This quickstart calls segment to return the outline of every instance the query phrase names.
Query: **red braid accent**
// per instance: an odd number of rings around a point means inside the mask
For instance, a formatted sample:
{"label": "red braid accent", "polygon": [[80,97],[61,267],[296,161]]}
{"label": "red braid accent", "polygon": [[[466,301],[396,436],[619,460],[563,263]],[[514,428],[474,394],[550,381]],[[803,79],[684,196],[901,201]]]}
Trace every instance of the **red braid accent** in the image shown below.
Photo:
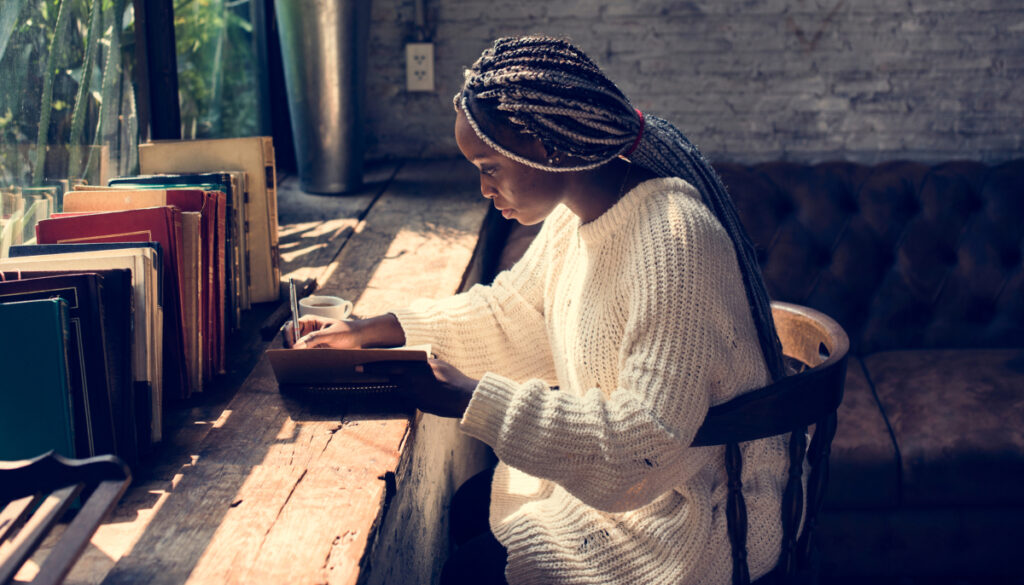
{"label": "red braid accent", "polygon": [[635,109],[640,121],[640,129],[636,138],[628,150],[624,152],[623,156],[628,156],[634,152],[639,145],[643,136],[645,127],[645,121],[643,113],[639,109]]}

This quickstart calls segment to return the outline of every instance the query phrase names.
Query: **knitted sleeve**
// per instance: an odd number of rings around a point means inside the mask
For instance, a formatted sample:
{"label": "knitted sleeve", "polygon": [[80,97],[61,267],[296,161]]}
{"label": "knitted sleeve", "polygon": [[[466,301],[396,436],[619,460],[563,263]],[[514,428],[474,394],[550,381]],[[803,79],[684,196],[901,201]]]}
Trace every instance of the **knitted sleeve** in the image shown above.
{"label": "knitted sleeve", "polygon": [[[555,392],[539,381],[518,382],[490,373],[481,379],[461,423],[464,431],[491,445],[500,460],[531,475],[553,481],[590,506],[610,512],[622,512],[643,506],[673,487],[682,484],[718,454],[717,448],[688,448],[709,407],[711,395],[726,382],[729,370],[738,364],[724,362],[735,358],[736,336],[753,329],[736,329],[743,319],[750,320],[734,252],[725,230],[702,204],[688,198],[673,205],[674,212],[636,230],[632,245],[624,245],[623,269],[628,270],[629,309],[619,355],[594,357],[617,360],[619,371],[618,387],[610,392],[595,388],[564,388]],[[743,359],[760,359],[758,354],[745,350]],[[640,217],[651,213],[641,208]]]}
{"label": "knitted sleeve", "polygon": [[466,292],[443,299],[417,301],[408,308],[394,311],[404,331],[408,345],[430,344],[437,357],[450,363],[471,377],[478,378],[488,371],[497,372],[515,379],[535,378],[553,380],[555,376],[543,315],[543,293],[546,256],[549,252],[561,219],[554,216],[548,219],[523,256],[513,267],[499,274],[491,285],[476,285]]}

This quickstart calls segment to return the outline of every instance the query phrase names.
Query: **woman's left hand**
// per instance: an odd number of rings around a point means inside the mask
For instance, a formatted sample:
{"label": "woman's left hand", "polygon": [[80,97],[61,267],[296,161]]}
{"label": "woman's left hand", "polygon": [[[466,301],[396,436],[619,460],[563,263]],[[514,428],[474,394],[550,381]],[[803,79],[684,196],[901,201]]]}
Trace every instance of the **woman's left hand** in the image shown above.
{"label": "woman's left hand", "polygon": [[450,364],[440,360],[430,359],[426,362],[389,362],[389,368],[393,372],[397,369],[401,383],[412,405],[423,411],[443,417],[461,418],[467,408],[478,381],[469,377]]}

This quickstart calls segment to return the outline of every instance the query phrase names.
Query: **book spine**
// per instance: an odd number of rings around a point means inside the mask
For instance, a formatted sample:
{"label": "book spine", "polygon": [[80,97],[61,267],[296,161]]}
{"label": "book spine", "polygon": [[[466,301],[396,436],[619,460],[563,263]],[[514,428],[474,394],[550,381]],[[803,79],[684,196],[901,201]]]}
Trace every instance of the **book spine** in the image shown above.
{"label": "book spine", "polygon": [[229,304],[227,297],[227,270],[226,245],[227,241],[224,233],[226,225],[225,195],[215,191],[214,195],[217,206],[216,236],[215,240],[217,252],[216,265],[218,286],[217,287],[218,298],[217,302],[218,344],[218,356],[217,360],[218,372],[222,374],[226,373],[226,333],[227,329],[225,321],[229,317],[227,312]]}
{"label": "book spine", "polygon": [[86,376],[99,382],[99,387],[93,386],[90,400],[96,404],[92,407],[94,427],[98,427],[97,434],[102,436],[106,444],[106,450],[97,450],[100,455],[106,452],[122,455],[123,432],[116,425],[120,424],[119,418],[115,416],[115,401],[121,400],[120,388],[115,385],[120,381],[114,378],[109,367],[109,361],[113,357],[107,355],[107,335],[104,329],[102,293],[100,289],[102,277],[96,275],[85,279],[92,303],[89,307],[80,306],[79,311],[83,325],[88,321],[98,339],[98,347],[89,352],[93,357],[90,362],[96,361],[100,364],[90,363],[86,365],[96,373]]}
{"label": "book spine", "polygon": [[241,244],[240,253],[240,288],[242,296],[241,310],[247,310],[251,308],[251,279],[249,267],[249,250],[251,243],[249,237],[249,204],[252,179],[247,174],[241,173],[241,195],[239,199],[239,236]]}
{"label": "book spine", "polygon": [[229,318],[231,332],[239,329],[242,306],[241,291],[239,285],[241,243],[237,220],[238,214],[237,208],[239,194],[241,190],[237,176],[230,175],[229,189],[225,194],[223,201],[225,218],[224,224],[225,254],[225,278],[226,284],[225,288],[226,302],[230,309]]}
{"label": "book spine", "polygon": [[217,348],[216,344],[218,328],[217,320],[218,310],[217,265],[216,250],[216,208],[214,195],[204,191],[201,220],[202,232],[201,240],[202,260],[202,277],[205,281],[203,298],[204,328],[206,341],[204,343],[204,379],[208,380],[212,378],[216,370]]}
{"label": "book spine", "polygon": [[250,299],[255,296],[253,289],[252,275],[253,271],[250,251],[251,247],[249,244],[252,240],[251,219],[252,221],[252,200],[251,196],[252,190],[251,185],[247,183],[247,187],[244,194],[244,205],[245,213],[243,222],[245,237],[247,244],[244,257],[246,282],[244,283],[249,291]]}
{"label": "book spine", "polygon": [[174,294],[168,304],[173,305],[176,319],[175,327],[172,327],[171,338],[175,340],[176,351],[179,357],[177,367],[179,398],[185,399],[191,394],[189,372],[191,371],[188,348],[185,333],[187,325],[185,318],[184,300],[182,296],[184,275],[183,265],[182,228],[181,212],[175,208],[167,207],[167,213],[169,236],[169,246],[173,247],[174,259],[174,275],[177,282],[169,283],[165,282],[165,286],[171,286]]}
{"label": "book spine", "polygon": [[137,465],[139,448],[136,431],[136,412],[133,370],[133,356],[125,342],[129,341],[127,324],[133,310],[130,293],[124,299],[119,293],[128,292],[127,282],[120,280],[115,273],[99,277],[96,283],[98,297],[98,312],[108,380],[112,421],[115,432],[117,452],[129,465]]}
{"label": "book spine", "polygon": [[262,137],[266,186],[268,235],[272,277],[271,278],[271,286],[279,290],[277,286],[281,279],[280,253],[279,246],[276,171],[276,163],[273,142],[271,137]]}
{"label": "book spine", "polygon": [[[59,321],[62,325],[63,345],[65,349],[62,362],[63,370],[61,376],[64,381],[65,387],[68,391],[68,396],[69,414],[68,418],[70,435],[68,443],[74,449],[75,441],[78,431],[75,426],[75,418],[70,408],[75,402],[74,394],[76,393],[71,383],[71,372],[68,353],[67,349],[70,341],[70,326],[67,305],[63,299],[59,299],[57,303]],[[70,456],[81,458],[85,456],[76,452]]]}

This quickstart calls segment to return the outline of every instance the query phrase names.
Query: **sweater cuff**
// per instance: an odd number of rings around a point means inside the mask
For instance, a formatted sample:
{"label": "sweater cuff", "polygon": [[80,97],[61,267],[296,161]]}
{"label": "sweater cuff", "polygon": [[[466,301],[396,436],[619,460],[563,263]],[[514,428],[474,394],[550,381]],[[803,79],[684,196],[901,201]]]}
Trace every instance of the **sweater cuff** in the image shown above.
{"label": "sweater cuff", "polygon": [[488,444],[494,448],[501,433],[506,412],[517,391],[519,385],[508,379],[493,373],[486,373],[479,381],[461,421],[460,426],[463,432]]}
{"label": "sweater cuff", "polygon": [[408,309],[400,309],[389,311],[396,316],[403,331],[406,339],[405,345],[423,345],[428,344],[433,345],[437,343],[434,333],[434,320],[426,313]]}

